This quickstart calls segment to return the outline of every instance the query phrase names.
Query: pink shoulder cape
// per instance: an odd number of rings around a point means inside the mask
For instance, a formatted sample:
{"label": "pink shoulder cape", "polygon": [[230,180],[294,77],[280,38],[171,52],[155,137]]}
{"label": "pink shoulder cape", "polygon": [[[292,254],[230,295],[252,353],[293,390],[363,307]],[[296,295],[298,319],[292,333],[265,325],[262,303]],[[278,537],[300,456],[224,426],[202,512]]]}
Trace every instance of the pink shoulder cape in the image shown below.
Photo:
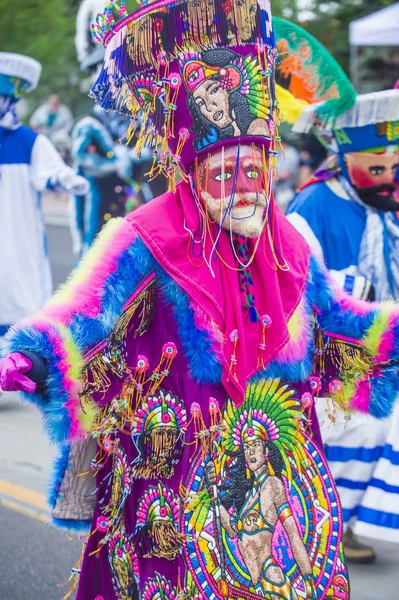
{"label": "pink shoulder cape", "polygon": [[[153,200],[127,217],[159,264],[188,295],[192,306],[200,307],[221,334],[222,382],[227,392],[236,404],[243,402],[247,381],[262,367],[259,363],[259,346],[261,342],[262,322],[252,323],[243,309],[237,268],[228,234],[224,230],[219,238],[218,252],[221,257],[212,261],[214,277],[206,263],[195,258],[192,251],[192,239],[188,230],[195,231],[198,226],[198,214],[189,183],[181,182],[174,193],[170,192]],[[265,227],[253,262],[250,267],[254,284],[255,304],[260,316],[269,315],[272,325],[266,330],[266,348],[263,352],[263,362],[266,366],[289,341],[288,322],[300,301],[307,281],[310,259],[310,249],[304,239],[287,220],[278,207],[274,207],[273,240],[276,249],[290,267],[285,271],[277,269]],[[208,234],[205,252],[210,254],[212,243]],[[235,348],[231,335],[235,331],[239,334]],[[217,233],[215,225],[210,225],[210,234],[215,237]],[[231,359],[234,352],[236,366],[230,371]],[[249,240],[250,251],[254,246],[255,240]],[[197,230],[196,240],[201,233]]]}

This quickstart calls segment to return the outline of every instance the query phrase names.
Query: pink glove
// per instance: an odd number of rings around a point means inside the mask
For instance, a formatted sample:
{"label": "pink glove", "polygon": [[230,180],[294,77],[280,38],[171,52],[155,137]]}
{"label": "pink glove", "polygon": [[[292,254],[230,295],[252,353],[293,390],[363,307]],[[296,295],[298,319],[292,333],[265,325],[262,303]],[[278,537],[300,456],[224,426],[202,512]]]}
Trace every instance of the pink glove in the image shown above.
{"label": "pink glove", "polygon": [[0,361],[0,388],[4,391],[22,391],[32,393],[36,390],[36,383],[24,375],[32,369],[32,361],[19,352],[13,352]]}

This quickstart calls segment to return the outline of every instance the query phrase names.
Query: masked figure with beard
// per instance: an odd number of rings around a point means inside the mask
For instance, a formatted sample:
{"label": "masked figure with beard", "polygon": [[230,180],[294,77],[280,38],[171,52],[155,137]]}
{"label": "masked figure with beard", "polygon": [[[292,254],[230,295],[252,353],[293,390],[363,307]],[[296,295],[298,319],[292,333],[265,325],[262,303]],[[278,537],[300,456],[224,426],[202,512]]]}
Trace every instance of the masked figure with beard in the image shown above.
{"label": "masked figure with beard", "polygon": [[[236,26],[226,40],[224,24],[216,21],[211,54],[207,32],[186,22],[187,0],[170,0],[166,6],[151,2],[128,16],[122,2],[116,27],[108,5],[93,29],[106,46],[104,63],[92,93],[100,107],[129,114],[138,154],[147,145],[153,152],[151,175],[165,174],[171,190],[123,218],[110,219],[67,284],[32,319],[15,323],[5,338],[5,356],[0,364],[0,386],[5,390],[19,390],[42,411],[47,432],[60,446],[60,455],[50,497],[55,525],[88,530],[81,568],[73,570],[79,578],[76,600],[177,598],[322,599],[333,584],[340,547],[342,518],[336,490],[323,454],[314,402],[314,395],[330,396],[332,404],[381,417],[391,414],[399,382],[396,365],[399,360],[399,308],[388,304],[364,305],[335,288],[321,262],[275,204],[272,194],[281,103],[276,103],[274,75],[276,52],[269,2],[257,2],[257,19],[252,21],[251,3],[231,7],[241,13],[232,22],[250,20],[257,43],[244,43]],[[208,107],[216,121],[224,120],[224,137],[204,135],[205,145],[196,143]],[[344,366],[330,358],[328,341],[343,347],[356,335]],[[247,123],[242,127],[238,106],[228,108],[238,93],[247,104]],[[203,6],[209,23],[221,3],[216,0]],[[151,65],[140,50],[151,48]],[[168,32],[168,46],[160,32],[162,27]]]}
{"label": "masked figure with beard", "polygon": [[[288,217],[325,261],[327,266],[341,288],[356,297],[366,300],[399,300],[399,204],[395,198],[395,186],[399,164],[399,89],[357,96],[355,105],[338,119],[332,131],[320,130],[326,139],[332,137],[333,156],[304,184],[291,204]],[[380,423],[364,421],[354,416],[346,427],[325,427],[324,439],[333,474],[338,482],[346,526],[350,526],[344,539],[347,558],[360,562],[371,562],[375,557],[372,548],[358,543],[350,528],[362,535],[399,542],[399,502],[394,490],[398,490],[397,466],[399,459],[399,412],[390,422]],[[303,132],[311,128],[313,110],[306,110],[294,128]]]}

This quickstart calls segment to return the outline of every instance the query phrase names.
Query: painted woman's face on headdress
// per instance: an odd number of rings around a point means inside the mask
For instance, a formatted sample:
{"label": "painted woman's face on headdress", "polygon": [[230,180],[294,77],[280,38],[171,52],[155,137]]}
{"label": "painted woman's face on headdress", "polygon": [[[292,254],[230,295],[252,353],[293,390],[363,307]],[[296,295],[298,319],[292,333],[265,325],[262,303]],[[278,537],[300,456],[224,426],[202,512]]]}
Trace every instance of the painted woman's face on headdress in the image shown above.
{"label": "painted woman's face on headdress", "polygon": [[202,37],[210,33],[210,29],[215,17],[215,5],[213,0],[189,0],[188,5],[188,16],[190,28],[194,35],[194,39]]}
{"label": "painted woman's face on headdress", "polygon": [[187,103],[193,122],[191,130],[196,132],[194,146],[196,150],[200,151],[221,140],[227,140],[235,137],[252,136],[269,137],[269,131],[266,119],[268,115],[267,101],[257,59],[249,55],[245,57],[233,51],[219,48],[205,51],[201,53],[186,53],[180,59],[180,65],[183,81],[188,95]]}
{"label": "painted woman's face on headdress", "polygon": [[197,87],[193,93],[193,97],[196,105],[199,109],[201,113],[206,119],[223,129],[227,127],[233,123],[234,111],[232,117],[230,113],[229,94],[226,88],[223,87],[220,81],[211,79],[205,81]]}
{"label": "painted woman's face on headdress", "polygon": [[209,216],[224,228],[246,237],[256,237],[263,231],[263,220],[267,199],[263,171],[263,158],[261,150],[253,146],[246,145],[242,146],[235,145],[216,151],[200,163],[201,191],[201,196],[206,205]]}
{"label": "painted woman's face on headdress", "polygon": [[[185,67],[183,72],[186,86],[195,104],[202,117],[222,130],[235,122],[235,115],[230,106],[230,97],[231,91],[239,88],[241,81],[241,76],[238,70],[233,67],[212,67],[199,60],[195,60],[188,63]],[[238,130],[236,124],[234,131]]]}
{"label": "painted woman's face on headdress", "polygon": [[241,43],[251,39],[256,26],[257,2],[254,0],[233,0],[235,10],[237,33],[238,38]]}
{"label": "painted woman's face on headdress", "polygon": [[150,64],[153,62],[152,45],[152,35],[153,21],[151,15],[146,15],[137,21],[135,21],[128,25],[127,42],[128,42],[127,46],[130,58],[135,62],[142,62]]}

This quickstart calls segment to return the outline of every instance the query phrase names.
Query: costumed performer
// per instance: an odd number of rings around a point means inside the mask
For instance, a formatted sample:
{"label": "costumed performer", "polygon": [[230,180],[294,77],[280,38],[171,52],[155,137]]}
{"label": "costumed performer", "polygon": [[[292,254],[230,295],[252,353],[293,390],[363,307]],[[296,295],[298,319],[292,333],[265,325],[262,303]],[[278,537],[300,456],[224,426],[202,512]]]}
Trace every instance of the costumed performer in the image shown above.
{"label": "costumed performer", "polygon": [[[137,145],[150,144],[154,149],[153,171],[167,174],[172,190],[123,219],[113,219],[103,230],[68,283],[34,318],[16,323],[7,335],[7,356],[2,360],[0,379],[3,389],[18,389],[42,411],[46,431],[60,448],[50,499],[54,522],[61,527],[89,530],[80,564],[72,571],[78,600],[184,598],[349,599],[348,579],[340,544],[342,523],[338,496],[324,456],[314,405],[315,395],[329,395],[333,404],[383,417],[391,413],[398,370],[399,307],[386,304],[370,307],[333,288],[323,264],[311,255],[309,246],[274,204],[272,193],[279,116],[274,77],[276,54],[269,3],[263,1],[255,6],[215,3],[196,13],[183,1],[149,4],[130,15],[112,2],[97,20],[97,35],[105,40],[106,52],[103,69],[92,91],[103,108],[132,112],[132,132],[144,114]],[[334,359],[349,348],[354,361],[340,362]],[[121,19],[113,22],[116,7]]]}
{"label": "costumed performer", "polygon": [[[136,160],[132,150],[119,142],[128,129],[129,121],[127,117],[111,112],[107,112],[97,105],[89,115],[84,117],[77,122],[72,132],[72,156],[76,172],[87,178],[90,184],[88,192],[83,196],[72,196],[70,206],[70,220],[74,251],[78,257],[85,253],[104,224],[113,217],[124,216],[137,182],[133,180]],[[104,6],[102,0],[84,0],[80,5],[77,16],[75,43],[77,55],[82,70],[89,72],[92,84],[101,69],[105,49],[91,34],[90,27],[97,13]]]}
{"label": "costumed performer", "polygon": [[[380,301],[391,298],[399,301],[399,223],[398,219],[399,203],[394,199],[395,181],[399,165],[399,89],[357,96],[355,105],[336,120],[334,127],[319,127],[319,135],[332,140],[330,148],[334,154],[301,188],[289,209],[289,218],[323,259],[341,288],[355,297]],[[395,411],[394,416],[388,421],[376,421],[355,415],[346,426],[332,426],[327,417],[322,431],[330,466],[339,490],[347,532],[344,538],[345,554],[349,561],[370,562],[376,558],[373,548],[360,543],[353,533],[388,541],[399,542],[399,468],[399,412]],[[294,129],[300,132],[308,131],[317,121],[314,108],[310,107],[303,112]],[[397,394],[396,385],[392,391],[392,398]]]}
{"label": "costumed performer", "polygon": [[52,294],[52,284],[41,205],[41,192],[47,189],[84,193],[88,185],[84,178],[76,175],[72,169],[66,165],[50,141],[44,136],[21,124],[15,111],[15,106],[21,96],[36,87],[40,78],[41,66],[35,59],[14,53],[0,52],[0,237],[0,279],[2,283],[2,291],[0,299],[0,336],[4,334],[14,320],[33,315]]}

